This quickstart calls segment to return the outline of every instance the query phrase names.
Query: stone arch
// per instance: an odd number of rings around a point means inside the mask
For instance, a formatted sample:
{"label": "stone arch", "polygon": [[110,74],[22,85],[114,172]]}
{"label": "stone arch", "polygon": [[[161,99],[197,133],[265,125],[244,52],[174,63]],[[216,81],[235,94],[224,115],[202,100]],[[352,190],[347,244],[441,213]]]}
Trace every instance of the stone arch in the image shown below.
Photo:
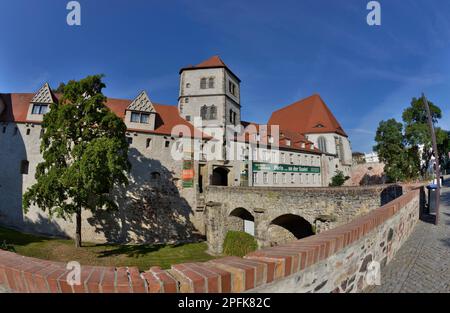
{"label": "stone arch", "polygon": [[270,245],[276,245],[303,238],[310,236],[314,234],[312,224],[302,217],[298,215],[292,214],[283,214],[272,220],[269,226],[267,235]]}
{"label": "stone arch", "polygon": [[228,217],[228,230],[242,231],[247,233],[253,236],[255,235],[255,223],[254,225],[255,220],[254,216],[245,208],[240,207],[231,211]]}
{"label": "stone arch", "polygon": [[217,167],[213,169],[211,185],[220,186],[228,186],[228,179],[229,169],[228,169],[224,167]]}

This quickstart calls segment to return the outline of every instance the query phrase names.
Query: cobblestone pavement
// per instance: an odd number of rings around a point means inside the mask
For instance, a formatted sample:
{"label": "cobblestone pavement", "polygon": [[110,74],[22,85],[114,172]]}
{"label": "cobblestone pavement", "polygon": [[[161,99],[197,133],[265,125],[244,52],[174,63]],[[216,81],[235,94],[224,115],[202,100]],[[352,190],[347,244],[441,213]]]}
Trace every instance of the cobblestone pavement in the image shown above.
{"label": "cobblestone pavement", "polygon": [[428,292],[437,293],[450,292],[450,177],[447,176],[441,193],[440,222],[439,226],[429,223],[423,221],[419,221],[410,237],[400,249],[392,261],[382,270],[381,277],[381,285],[366,291],[368,292],[385,293],[391,293]]}

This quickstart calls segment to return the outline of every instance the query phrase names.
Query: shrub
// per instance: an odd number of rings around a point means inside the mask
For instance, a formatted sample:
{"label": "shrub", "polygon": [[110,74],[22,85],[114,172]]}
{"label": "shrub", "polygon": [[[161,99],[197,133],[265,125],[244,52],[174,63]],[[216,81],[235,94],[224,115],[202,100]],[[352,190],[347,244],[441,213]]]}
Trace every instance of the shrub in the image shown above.
{"label": "shrub", "polygon": [[223,254],[230,256],[237,256],[242,257],[251,252],[257,250],[257,243],[254,237],[244,232],[238,231],[228,231],[225,238],[223,246]]}
{"label": "shrub", "polygon": [[332,177],[332,181],[330,184],[331,187],[335,187],[342,186],[345,182],[345,181],[349,179],[351,177],[345,177],[342,171],[337,171],[335,176]]}

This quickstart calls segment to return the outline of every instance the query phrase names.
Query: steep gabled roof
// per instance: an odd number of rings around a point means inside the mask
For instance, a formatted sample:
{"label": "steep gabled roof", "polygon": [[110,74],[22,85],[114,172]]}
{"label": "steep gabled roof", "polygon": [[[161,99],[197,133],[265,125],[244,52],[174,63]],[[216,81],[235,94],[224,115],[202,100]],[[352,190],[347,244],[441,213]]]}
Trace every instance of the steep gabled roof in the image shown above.
{"label": "steep gabled roof", "polygon": [[304,134],[319,133],[336,133],[346,137],[347,135],[335,117],[322,99],[319,94],[314,94],[314,95],[296,102],[283,108],[273,112],[269,120],[269,125],[280,125],[280,128],[297,132]]}
{"label": "steep gabled roof", "polygon": [[128,107],[127,109],[130,110],[134,111],[147,112],[149,113],[154,112],[155,108],[154,110],[153,104],[145,91],[142,91],[131,103]]}
{"label": "steep gabled roof", "polygon": [[33,103],[41,103],[48,104],[55,103],[57,99],[56,98],[56,97],[51,90],[49,84],[45,83],[38,91],[34,96],[31,101]]}
{"label": "steep gabled roof", "polygon": [[215,68],[223,68],[227,69],[240,83],[240,80],[237,75],[234,74],[224,62],[218,55],[215,55],[204,61],[196,65],[190,65],[181,69],[179,72],[181,74],[183,71],[188,70],[202,69]]}

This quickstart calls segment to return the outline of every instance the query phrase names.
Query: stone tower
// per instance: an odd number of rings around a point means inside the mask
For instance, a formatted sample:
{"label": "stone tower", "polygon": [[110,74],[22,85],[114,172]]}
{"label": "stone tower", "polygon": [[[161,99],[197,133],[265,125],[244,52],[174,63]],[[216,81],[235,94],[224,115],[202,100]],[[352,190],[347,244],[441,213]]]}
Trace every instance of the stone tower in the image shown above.
{"label": "stone tower", "polygon": [[202,124],[201,128],[205,133],[214,137],[225,145],[226,140],[224,136],[226,127],[240,125],[241,120],[240,115],[240,80],[225,64],[218,56],[214,56],[197,65],[185,67],[180,70],[180,89],[178,103],[178,108],[181,116],[188,121],[194,123],[196,119],[200,119]]}

